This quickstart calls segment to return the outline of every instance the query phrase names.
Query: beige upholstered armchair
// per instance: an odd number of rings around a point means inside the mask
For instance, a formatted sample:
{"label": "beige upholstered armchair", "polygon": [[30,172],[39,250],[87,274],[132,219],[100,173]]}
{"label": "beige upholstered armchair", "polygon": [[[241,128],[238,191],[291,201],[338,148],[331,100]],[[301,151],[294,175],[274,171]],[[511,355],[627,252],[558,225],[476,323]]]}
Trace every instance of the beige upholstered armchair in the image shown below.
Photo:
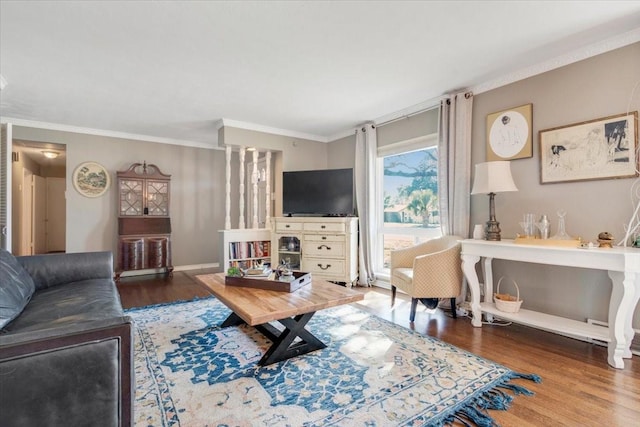
{"label": "beige upholstered armchair", "polygon": [[[459,236],[443,236],[414,246],[409,248],[392,251],[390,255],[391,268],[390,277],[392,292],[391,306],[395,304],[396,287],[407,293],[412,298],[411,303],[410,322],[415,320],[417,304],[419,300],[446,298],[450,298],[454,319],[456,315],[455,298],[460,294],[463,277],[462,275],[460,254],[461,248]],[[438,305],[436,299],[433,308]]]}

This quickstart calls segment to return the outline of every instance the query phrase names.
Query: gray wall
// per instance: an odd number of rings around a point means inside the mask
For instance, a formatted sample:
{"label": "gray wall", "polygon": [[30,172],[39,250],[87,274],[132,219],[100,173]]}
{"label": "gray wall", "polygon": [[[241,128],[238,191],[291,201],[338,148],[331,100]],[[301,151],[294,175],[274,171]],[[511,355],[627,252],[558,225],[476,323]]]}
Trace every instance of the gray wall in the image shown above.
{"label": "gray wall", "polygon": [[439,108],[434,108],[421,113],[398,120],[382,126],[377,126],[377,138],[378,146],[381,147],[395,143],[409,140],[438,132],[438,126]]}
{"label": "gray wall", "polygon": [[334,169],[341,168],[353,168],[355,164],[355,132],[354,134],[329,143],[327,148],[328,152],[327,156],[328,158],[328,168]]}
{"label": "gray wall", "polygon": [[[502,237],[514,237],[519,230],[518,222],[524,213],[547,214],[552,222],[551,235],[557,231],[557,209],[566,209],[566,233],[594,242],[599,232],[610,231],[618,242],[624,235],[623,225],[629,221],[632,211],[629,196],[633,179],[615,179],[540,185],[540,161],[538,131],[623,113],[640,110],[640,86],[631,100],[631,92],[640,79],[640,42],[632,45],[554,70],[475,96],[473,106],[472,165],[486,160],[486,116],[491,113],[529,103],[533,103],[533,158],[512,160],[512,172],[519,191],[514,193],[504,193],[496,195],[496,215],[502,229]],[[521,263],[494,261],[494,274],[496,280],[504,274],[518,281],[524,302],[523,307],[580,320],[591,318],[606,321],[611,284],[605,271],[551,267]],[[488,196],[475,194],[471,199],[471,224],[484,223],[488,218]],[[633,321],[636,328],[640,326],[640,316],[637,312]]]}

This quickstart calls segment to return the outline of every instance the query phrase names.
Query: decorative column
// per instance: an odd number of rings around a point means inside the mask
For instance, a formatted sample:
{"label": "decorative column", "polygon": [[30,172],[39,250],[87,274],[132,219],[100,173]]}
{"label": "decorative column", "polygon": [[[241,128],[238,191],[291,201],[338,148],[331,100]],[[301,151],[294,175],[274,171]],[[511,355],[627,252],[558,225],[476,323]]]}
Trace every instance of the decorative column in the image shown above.
{"label": "decorative column", "polygon": [[265,206],[265,228],[270,228],[270,209],[271,205],[270,184],[270,170],[271,152],[267,150],[266,154],[265,165],[266,163],[265,169],[266,167],[265,174],[265,191],[266,195]]}
{"label": "decorative column", "polygon": [[245,167],[244,163],[245,159],[245,147],[241,146],[239,153],[239,224],[238,229],[245,229],[245,222],[244,209],[245,201],[244,203],[245,191],[245,184],[244,186],[245,178]]}
{"label": "decorative column", "polygon": [[257,229],[259,225],[258,222],[258,184],[259,180],[258,163],[258,150],[256,149],[253,153],[253,170],[252,174],[253,192],[253,213],[252,228]]}
{"label": "decorative column", "polygon": [[231,146],[227,145],[225,150],[226,152],[226,178],[225,193],[226,191],[225,200],[225,230],[229,230],[231,228],[230,213],[230,199],[231,185],[230,181],[231,177],[231,169],[230,164],[231,160],[232,148]]}

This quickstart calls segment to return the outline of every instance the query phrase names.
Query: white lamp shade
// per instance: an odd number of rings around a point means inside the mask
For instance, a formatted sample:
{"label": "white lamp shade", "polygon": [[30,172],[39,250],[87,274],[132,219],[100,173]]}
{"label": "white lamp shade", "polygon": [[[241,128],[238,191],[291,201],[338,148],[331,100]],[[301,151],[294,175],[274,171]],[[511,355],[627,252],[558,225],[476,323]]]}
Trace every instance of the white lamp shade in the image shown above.
{"label": "white lamp shade", "polygon": [[511,174],[510,161],[494,161],[490,162],[480,163],[475,165],[475,174],[473,186],[471,194],[484,194],[513,191],[518,191]]}

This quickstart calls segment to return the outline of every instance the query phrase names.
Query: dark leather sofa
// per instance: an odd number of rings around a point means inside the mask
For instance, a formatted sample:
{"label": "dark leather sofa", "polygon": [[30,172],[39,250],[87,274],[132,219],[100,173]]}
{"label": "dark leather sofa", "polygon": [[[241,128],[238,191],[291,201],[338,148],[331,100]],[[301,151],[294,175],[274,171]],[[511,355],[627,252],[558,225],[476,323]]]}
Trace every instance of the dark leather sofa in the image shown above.
{"label": "dark leather sofa", "polygon": [[[0,424],[4,426],[128,426],[132,425],[134,380],[132,320],[124,314],[113,276],[113,257],[111,252],[40,255],[14,258],[5,250],[2,254],[4,264],[17,261],[14,270],[5,270],[0,281],[9,281],[19,263],[33,280],[35,289],[21,312],[6,324],[0,333]],[[0,306],[10,299],[4,292]]]}

